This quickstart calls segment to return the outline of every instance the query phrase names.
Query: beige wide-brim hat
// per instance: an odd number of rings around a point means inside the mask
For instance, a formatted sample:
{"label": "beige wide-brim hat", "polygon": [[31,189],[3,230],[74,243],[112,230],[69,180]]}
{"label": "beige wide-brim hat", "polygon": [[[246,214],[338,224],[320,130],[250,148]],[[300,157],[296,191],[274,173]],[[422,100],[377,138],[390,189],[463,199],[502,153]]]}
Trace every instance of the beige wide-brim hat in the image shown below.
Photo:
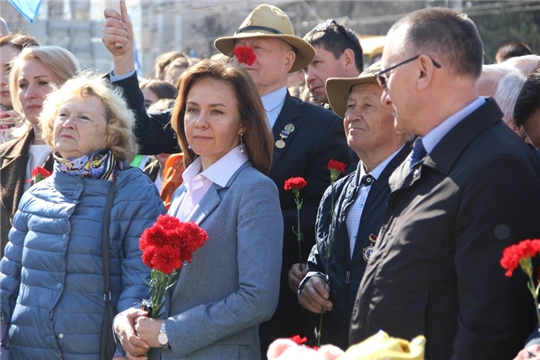
{"label": "beige wide-brim hat", "polygon": [[363,71],[358,77],[352,78],[328,78],[325,85],[326,92],[330,107],[336,114],[342,118],[346,117],[345,116],[347,105],[347,100],[353,86],[365,83],[378,83],[374,74],[381,70],[381,62],[376,62]]}
{"label": "beige wide-brim hat", "polygon": [[299,37],[294,35],[294,30],[291,22],[288,16],[280,9],[272,5],[262,4],[255,8],[240,26],[233,36],[223,37],[216,39],[214,43],[215,48],[225,55],[232,57],[232,52],[235,46],[235,41],[242,38],[263,37],[267,37],[280,39],[286,41],[296,49],[296,58],[294,63],[289,72],[294,72],[303,69],[312,61],[315,56],[316,51],[308,42]]}

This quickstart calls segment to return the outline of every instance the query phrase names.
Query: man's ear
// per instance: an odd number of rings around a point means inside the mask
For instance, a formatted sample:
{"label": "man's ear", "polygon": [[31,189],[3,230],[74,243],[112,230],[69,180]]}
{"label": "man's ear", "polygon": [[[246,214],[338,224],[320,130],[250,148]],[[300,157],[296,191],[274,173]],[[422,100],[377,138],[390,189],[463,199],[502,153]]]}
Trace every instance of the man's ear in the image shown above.
{"label": "man's ear", "polygon": [[[340,57],[342,61],[344,68],[347,72],[349,72],[356,69],[355,55],[353,50],[349,48],[347,48],[341,55]],[[363,70],[359,70],[360,72]]]}
{"label": "man's ear", "polygon": [[415,69],[417,72],[417,90],[423,90],[429,86],[433,79],[433,75],[436,68],[433,63],[432,59],[426,55],[421,55],[418,60],[417,65]]}
{"label": "man's ear", "polygon": [[292,50],[288,50],[286,53],[285,61],[284,66],[285,64],[285,72],[288,73],[291,69],[295,61],[296,57],[296,53]]}

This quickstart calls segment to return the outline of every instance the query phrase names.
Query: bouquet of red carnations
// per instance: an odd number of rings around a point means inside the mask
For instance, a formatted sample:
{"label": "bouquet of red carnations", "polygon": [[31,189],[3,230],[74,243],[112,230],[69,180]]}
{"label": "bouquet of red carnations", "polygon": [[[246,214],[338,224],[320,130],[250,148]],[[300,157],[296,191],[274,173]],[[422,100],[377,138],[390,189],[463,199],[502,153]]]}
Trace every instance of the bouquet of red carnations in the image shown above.
{"label": "bouquet of red carnations", "polygon": [[149,284],[151,296],[149,300],[143,300],[142,308],[148,311],[148,317],[155,318],[159,317],[164,304],[163,297],[166,289],[174,284],[173,280],[178,271],[182,267],[185,262],[191,262],[193,252],[203,245],[208,239],[207,233],[194,222],[182,222],[175,217],[168,215],[160,215],[152,227],[146,229],[140,237],[139,246],[143,252],[142,259],[144,264],[151,268],[151,279]]}

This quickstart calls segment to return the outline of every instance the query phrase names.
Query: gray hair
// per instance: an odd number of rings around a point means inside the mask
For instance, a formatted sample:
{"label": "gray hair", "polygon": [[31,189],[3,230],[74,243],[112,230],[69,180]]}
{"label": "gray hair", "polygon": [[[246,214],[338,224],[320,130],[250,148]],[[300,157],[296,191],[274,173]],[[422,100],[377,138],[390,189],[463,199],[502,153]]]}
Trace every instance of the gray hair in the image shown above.
{"label": "gray hair", "polygon": [[504,114],[503,121],[510,126],[513,124],[513,114],[516,101],[526,79],[525,75],[520,71],[514,68],[509,68],[506,74],[502,77],[498,83],[496,92],[493,97],[496,101]]}

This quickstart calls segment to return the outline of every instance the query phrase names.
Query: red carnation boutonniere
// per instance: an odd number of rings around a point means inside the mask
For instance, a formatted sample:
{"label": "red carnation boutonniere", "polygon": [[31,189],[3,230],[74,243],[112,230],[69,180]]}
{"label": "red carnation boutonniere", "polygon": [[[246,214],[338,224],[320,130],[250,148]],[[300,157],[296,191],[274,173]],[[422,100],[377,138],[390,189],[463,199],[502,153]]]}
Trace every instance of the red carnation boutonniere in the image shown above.
{"label": "red carnation boutonniere", "polygon": [[44,180],[45,179],[51,175],[51,172],[50,172],[44,168],[39,166],[36,166],[31,172],[31,174],[32,178],[25,180],[28,182],[33,184],[31,185],[34,185],[40,181]]}
{"label": "red carnation boutonniere", "polygon": [[505,274],[507,277],[511,277],[514,271],[519,265],[528,278],[527,286],[533,297],[535,304],[537,319],[540,324],[540,316],[538,299],[540,283],[535,284],[535,280],[533,277],[533,267],[531,258],[536,256],[540,251],[540,239],[526,239],[515,245],[512,245],[505,248],[500,263],[503,268],[507,270]]}
{"label": "red carnation boutonniere", "polygon": [[292,177],[285,181],[284,189],[288,191],[292,190],[295,196],[295,202],[297,210],[297,231],[294,230],[294,225],[292,231],[297,236],[299,253],[299,257],[300,271],[303,271],[302,266],[301,241],[303,241],[303,237],[301,232],[300,223],[300,211],[302,207],[303,201],[300,197],[300,192],[307,184],[306,180],[302,177]]}
{"label": "red carnation boutonniere", "polygon": [[233,49],[233,53],[239,63],[245,63],[249,66],[250,66],[256,61],[257,57],[253,50],[253,48],[249,46],[237,46]]}
{"label": "red carnation boutonniere", "polygon": [[163,296],[166,289],[174,284],[172,281],[178,270],[182,267],[185,262],[191,262],[193,253],[207,241],[208,237],[207,233],[194,222],[182,222],[175,217],[168,215],[160,215],[155,223],[151,227],[146,229],[142,234],[139,241],[139,246],[143,253],[142,258],[144,264],[151,268],[151,281],[147,283],[150,288],[151,295],[150,300],[144,299],[140,308],[149,312],[147,317],[156,318],[160,315],[163,305]]}

